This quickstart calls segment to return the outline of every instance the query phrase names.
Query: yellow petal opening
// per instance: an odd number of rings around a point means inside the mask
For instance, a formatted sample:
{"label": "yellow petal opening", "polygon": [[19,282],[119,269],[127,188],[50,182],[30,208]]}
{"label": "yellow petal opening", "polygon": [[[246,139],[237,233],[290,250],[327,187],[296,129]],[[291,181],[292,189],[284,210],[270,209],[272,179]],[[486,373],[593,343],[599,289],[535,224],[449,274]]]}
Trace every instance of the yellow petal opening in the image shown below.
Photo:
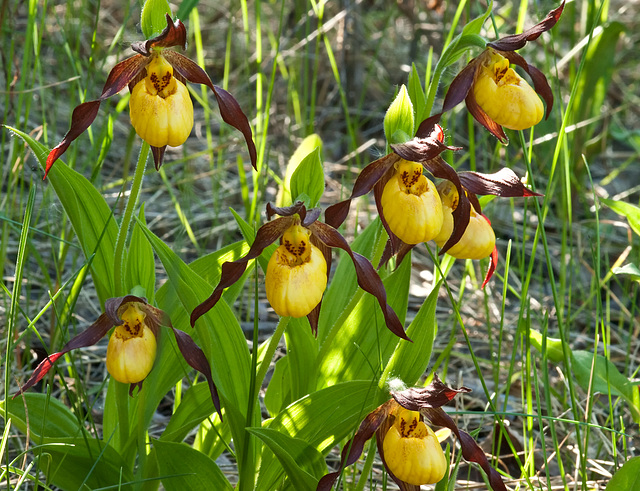
{"label": "yellow petal opening", "polygon": [[327,284],[327,266],[322,252],[310,242],[310,231],[299,225],[294,225],[283,234],[282,243],[273,254],[268,264],[265,280],[265,286],[268,301],[278,315],[298,318],[308,315],[321,300]]}
{"label": "yellow petal opening", "polygon": [[140,310],[135,303],[129,303],[126,310],[121,316],[123,324],[116,327],[109,341],[106,359],[107,370],[116,380],[122,383],[137,383],[143,381],[152,369],[155,359],[157,347],[156,338],[152,331],[145,323],[146,314]]}
{"label": "yellow petal opening", "polygon": [[410,411],[403,408],[396,415],[396,420],[387,433],[383,441],[384,460],[389,470],[397,477],[407,483],[414,485],[430,484],[438,482],[443,478],[447,468],[445,456],[435,432],[419,419],[420,415],[417,411]]}
{"label": "yellow petal opening", "polygon": [[433,239],[439,232],[442,226],[443,217],[441,200],[434,184],[422,174],[423,164],[402,160],[396,164],[396,173],[384,187],[381,200],[384,216],[392,232],[407,244],[416,244]]}
{"label": "yellow petal opening", "polygon": [[180,81],[173,77],[173,67],[160,55],[156,55],[147,68],[147,76],[134,87],[129,101],[131,122],[137,134],[151,145],[156,147],[171,146],[178,146],[184,143],[188,137],[193,126],[193,105],[186,86]]}
{"label": "yellow petal opening", "polygon": [[486,60],[481,65],[473,85],[473,92],[477,103],[492,120],[504,127],[516,130],[521,130],[529,128],[540,122],[544,114],[544,107],[542,101],[533,88],[509,66],[509,60],[494,51],[489,51],[485,56]]}

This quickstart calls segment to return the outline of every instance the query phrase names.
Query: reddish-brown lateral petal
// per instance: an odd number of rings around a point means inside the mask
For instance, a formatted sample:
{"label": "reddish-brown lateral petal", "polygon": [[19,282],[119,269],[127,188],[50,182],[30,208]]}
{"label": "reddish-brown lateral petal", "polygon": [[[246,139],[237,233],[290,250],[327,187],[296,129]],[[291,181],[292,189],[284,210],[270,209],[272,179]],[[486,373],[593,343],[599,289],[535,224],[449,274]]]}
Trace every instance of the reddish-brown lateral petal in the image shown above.
{"label": "reddish-brown lateral petal", "polygon": [[451,83],[447,91],[443,104],[442,113],[449,111],[463,101],[467,96],[473,84],[478,66],[480,62],[479,57],[471,60],[455,78]]}
{"label": "reddish-brown lateral petal", "polygon": [[259,228],[255,239],[247,255],[236,261],[230,262],[226,262],[222,265],[220,281],[209,298],[196,307],[192,312],[190,318],[191,326],[194,327],[196,320],[209,311],[219,300],[225,288],[229,287],[239,279],[246,269],[248,261],[257,257],[261,254],[264,249],[276,240],[293,224],[295,219],[292,217],[281,217],[265,224]]}
{"label": "reddish-brown lateral petal", "polygon": [[[480,288],[484,288],[489,281],[493,275],[497,267],[498,257],[498,251],[495,245],[491,254],[490,259],[489,267],[483,282]],[[488,219],[487,217],[487,221],[489,221]]]}
{"label": "reddish-brown lateral petal", "polygon": [[341,453],[340,470],[326,475],[319,481],[316,491],[330,491],[334,483],[344,468],[356,462],[362,453],[365,444],[374,434],[387,418],[390,412],[396,405],[395,401],[389,400],[367,415],[361,424],[353,438],[345,444]]}
{"label": "reddish-brown lateral petal", "polygon": [[548,118],[554,102],[553,94],[546,77],[543,72],[533,66],[528,64],[524,58],[515,52],[503,52],[502,55],[509,59],[510,62],[519,66],[524,69],[531,78],[533,82],[535,91],[542,97],[546,104],[546,118]]}
{"label": "reddish-brown lateral petal", "polygon": [[47,175],[55,161],[65,152],[72,142],[80,136],[92,123],[97,115],[101,101],[97,100],[83,103],[76,107],[72,114],[71,127],[61,142],[57,146],[52,149],[47,158],[43,180],[46,179]]}
{"label": "reddish-brown lateral petal", "polygon": [[51,167],[56,160],[62,156],[72,142],[80,136],[92,123],[96,118],[101,102],[110,97],[116,94],[129,84],[148,63],[147,59],[140,55],[136,55],[126,59],[114,66],[107,78],[101,96],[96,100],[84,102],[76,107],[72,114],[70,129],[59,144],[48,154],[46,165],[44,179],[45,179]]}
{"label": "reddish-brown lateral petal", "polygon": [[356,179],[351,195],[348,199],[328,207],[325,211],[325,215],[326,223],[332,227],[337,229],[345,220],[349,211],[351,201],[370,192],[376,184],[394,164],[401,159],[395,152],[384,156],[367,165],[360,173]]}
{"label": "reddish-brown lateral petal", "polygon": [[448,386],[442,382],[436,374],[434,374],[434,379],[428,386],[417,388],[409,388],[401,391],[391,392],[392,397],[402,406],[407,409],[414,411],[418,411],[425,408],[437,408],[449,402],[458,394],[471,392],[471,389],[463,386],[457,389]]}
{"label": "reddish-brown lateral petal", "polygon": [[163,160],[165,152],[167,145],[163,145],[165,146],[159,147],[151,146],[151,150],[153,155],[154,161],[154,163],[156,170],[159,170],[163,162]]}
{"label": "reddish-brown lateral petal", "polygon": [[440,141],[444,141],[444,133],[442,127],[438,123],[443,113],[438,113],[422,121],[419,126],[416,132],[415,138],[434,138]]}
{"label": "reddish-brown lateral petal", "polygon": [[539,23],[520,34],[507,36],[489,44],[488,42],[487,46],[503,51],[513,51],[521,48],[529,41],[536,40],[542,33],[550,30],[556,24],[560,17],[564,8],[565,2],[564,0],[561,5],[547,14],[547,16]]}
{"label": "reddish-brown lateral petal", "polygon": [[504,132],[503,127],[489,117],[477,103],[474,96],[473,91],[469,91],[465,100],[468,110],[476,120],[482,125],[502,143],[507,146],[509,141]]}
{"label": "reddish-brown lateral petal", "polygon": [[454,227],[452,234],[438,254],[444,253],[459,241],[467,227],[470,217],[470,205],[466,193],[463,188],[457,172],[445,161],[439,155],[438,157],[422,163],[423,165],[434,177],[448,180],[457,188],[459,199],[458,207],[453,211]]}
{"label": "reddish-brown lateral petal", "polygon": [[441,408],[425,408],[420,411],[433,425],[445,427],[449,428],[457,437],[461,447],[463,457],[470,462],[474,462],[480,465],[488,477],[491,488],[495,491],[508,491],[500,475],[489,463],[483,451],[468,433],[459,429],[451,417]]}
{"label": "reddish-brown lateral petal", "polygon": [[193,368],[205,376],[208,383],[213,403],[222,421],[221,407],[217,389],[213,380],[210,365],[204,353],[198,345],[193,340],[189,335],[182,331],[176,329],[171,326],[181,353],[186,362]]}
{"label": "reddish-brown lateral petal", "polygon": [[375,296],[382,310],[388,329],[400,338],[411,341],[406,334],[400,321],[393,309],[388,305],[387,300],[386,291],[383,283],[376,271],[368,259],[361,255],[352,251],[344,237],[336,230],[332,227],[324,223],[317,221],[308,227],[316,237],[319,240],[329,247],[342,249],[350,256],[353,262],[356,272],[358,284],[362,289]]}
{"label": "reddish-brown lateral petal", "polygon": [[88,328],[73,338],[64,346],[62,350],[49,356],[39,364],[29,379],[13,397],[15,397],[24,392],[40,381],[48,372],[59,358],[70,351],[74,349],[95,345],[114,325],[107,314],[101,314],[97,320]]}
{"label": "reddish-brown lateral petal", "polygon": [[187,44],[187,38],[186,27],[178,18],[174,24],[170,16],[167,12],[166,16],[167,26],[157,37],[144,41],[132,43],[131,47],[133,50],[145,56],[150,56],[153,48],[165,48],[179,46],[182,50],[186,50]]}
{"label": "reddish-brown lateral petal", "polygon": [[253,168],[257,168],[257,152],[253,141],[252,132],[248,119],[235,98],[227,91],[213,84],[206,72],[192,60],[174,51],[167,51],[163,54],[177,72],[190,82],[195,83],[203,84],[211,89],[216,97],[223,120],[228,124],[239,130],[245,138]]}
{"label": "reddish-brown lateral petal", "polygon": [[401,157],[409,161],[420,162],[425,162],[433,159],[439,156],[443,151],[447,150],[456,151],[461,149],[461,147],[450,147],[446,145],[441,141],[437,139],[428,137],[430,138],[415,138],[406,142],[401,144],[391,145],[395,153],[396,153]]}
{"label": "reddish-brown lateral petal", "polygon": [[504,197],[522,197],[543,196],[530,190],[523,183],[518,176],[509,168],[504,168],[492,174],[487,174],[470,171],[458,172],[460,181],[463,187],[472,193],[482,195],[494,195]]}
{"label": "reddish-brown lateral petal", "polygon": [[[282,217],[288,217],[298,214],[300,217],[301,221],[304,221],[307,213],[306,207],[302,201],[298,201],[291,206],[285,207],[278,207],[269,202],[267,203],[266,207],[266,211],[267,219],[270,220],[273,216],[278,215]],[[319,216],[320,211],[317,208],[318,212],[317,216]],[[311,212],[314,210],[308,210]]]}

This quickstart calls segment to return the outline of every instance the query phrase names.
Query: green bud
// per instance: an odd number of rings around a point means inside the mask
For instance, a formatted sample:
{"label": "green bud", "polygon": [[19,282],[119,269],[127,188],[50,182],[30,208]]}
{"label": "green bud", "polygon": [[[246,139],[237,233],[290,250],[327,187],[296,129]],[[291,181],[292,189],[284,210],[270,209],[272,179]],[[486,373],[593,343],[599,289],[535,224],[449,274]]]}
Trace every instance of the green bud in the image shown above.
{"label": "green bud", "polygon": [[[563,360],[563,355],[562,340],[554,338],[548,337],[546,339],[546,347],[547,359],[552,362],[557,363]],[[539,331],[532,329],[530,331],[530,342],[538,351],[542,353],[543,337]]]}
{"label": "green bud", "polygon": [[398,94],[393,102],[388,109],[384,119],[384,130],[387,141],[391,144],[403,143],[411,138],[414,134],[414,117],[413,106],[406,87],[402,85]]}
{"label": "green bud", "polygon": [[150,39],[159,35],[164,30],[167,25],[165,14],[173,15],[169,4],[167,0],[146,0],[142,8],[141,15],[141,29],[146,39]]}

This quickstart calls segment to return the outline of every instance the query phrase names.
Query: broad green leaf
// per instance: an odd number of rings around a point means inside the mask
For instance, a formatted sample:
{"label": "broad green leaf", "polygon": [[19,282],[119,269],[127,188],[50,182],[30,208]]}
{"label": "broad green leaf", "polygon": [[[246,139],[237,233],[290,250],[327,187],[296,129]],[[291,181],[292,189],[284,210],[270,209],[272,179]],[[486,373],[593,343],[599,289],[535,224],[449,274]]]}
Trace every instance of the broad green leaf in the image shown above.
{"label": "broad green leaf", "polygon": [[630,263],[620,267],[612,268],[612,272],[617,275],[628,275],[632,279],[636,281],[640,281],[640,268],[634,264]]}
{"label": "broad green leaf", "polygon": [[397,95],[385,114],[383,125],[386,139],[390,144],[404,143],[413,137],[414,133],[414,107],[406,87],[402,85]]}
{"label": "broad green leaf", "polygon": [[633,457],[626,462],[613,476],[606,487],[606,491],[634,491],[640,489],[640,457]]}
{"label": "broad green leaf", "polygon": [[640,236],[640,207],[631,204],[626,202],[603,198],[599,198],[599,200],[618,214],[626,217],[630,226],[635,233]]}
{"label": "broad green leaf", "polygon": [[[211,364],[213,378],[218,390],[235,442],[239,460],[245,462],[240,452],[245,451],[244,441],[246,434],[244,429],[247,424],[247,414],[250,382],[250,357],[245,337],[237,320],[223,299],[196,323],[197,341]],[[211,286],[190,268],[163,242],[143,225],[144,232],[162,263],[172,285],[185,311],[189,313],[211,294]],[[259,412],[254,411],[254,419],[259,418]],[[253,450],[248,448],[248,456],[252,455]],[[194,331],[189,327],[185,332],[189,333]],[[248,461],[250,466],[251,456]]]}
{"label": "broad green leaf", "polygon": [[217,417],[211,398],[207,382],[201,382],[190,387],[184,395],[179,406],[171,417],[159,440],[173,442],[181,442],[191,431],[195,427],[208,417]]}
{"label": "broad green leaf", "polygon": [[[435,338],[437,333],[436,307],[441,281],[435,286],[429,296],[425,299],[416,316],[407,329],[407,335],[414,341],[399,340],[396,348],[386,367],[382,380],[386,381],[395,378],[399,378],[408,386],[413,386],[424,373],[429,364]],[[410,263],[410,255],[403,260]]]}
{"label": "broad green leaf", "polygon": [[[352,261],[342,250],[339,254],[339,260],[336,268],[334,259],[333,267],[335,272],[325,292],[323,298],[318,327],[318,341],[322,343],[335,322],[340,318],[341,314],[355,294],[359,289]],[[380,220],[377,218],[366,227],[351,244],[352,250],[361,254],[366,257],[371,259],[377,251],[383,247],[387,237]]]}
{"label": "broad green leaf", "polygon": [[[398,342],[398,337],[386,327],[383,315],[376,299],[371,295],[365,293],[350,314],[342,326],[338,327],[330,342],[325,342],[320,352],[318,360],[319,371],[318,388],[329,386],[348,380],[369,380],[378,378]],[[389,277],[383,280],[387,293],[387,299],[400,318],[403,322],[407,307],[411,268],[411,263],[407,258]]]}
{"label": "broad green leaf", "polygon": [[[128,253],[126,257],[126,270],[125,277],[126,291],[131,292],[134,287],[138,285],[144,289],[144,295],[152,305],[154,301],[155,291],[155,263],[153,251],[137,223],[134,223],[129,246]],[[142,204],[138,217],[141,223],[145,223],[144,212],[144,204]]]}
{"label": "broad green leaf", "polygon": [[[105,300],[114,296],[113,263],[114,252],[118,229],[109,206],[93,184],[80,174],[70,168],[59,159],[49,172],[47,179],[52,185],[62,205],[70,220],[87,260],[92,257],[91,272],[99,299],[103,308]],[[27,143],[44,169],[49,151],[46,147],[19,130],[6,126],[12,131],[19,136]]]}
{"label": "broad green leaf", "polygon": [[270,428],[248,428],[249,432],[262,440],[269,449],[273,452],[280,462],[294,488],[299,490],[314,489],[317,485],[319,480],[328,470],[321,453],[303,440],[291,437],[285,434]]}
{"label": "broad green leaf", "polygon": [[25,434],[29,433],[31,439],[37,443],[55,443],[61,438],[83,436],[84,430],[80,425],[76,416],[61,402],[57,399],[44,394],[27,392],[17,397],[4,402],[0,401],[0,413],[4,418],[5,408],[12,419],[12,424]]}
{"label": "broad green leaf", "polygon": [[291,395],[291,376],[289,370],[289,356],[284,356],[276,361],[274,370],[265,393],[264,402],[269,414],[273,416],[281,411],[285,407],[289,405],[293,401]]}
{"label": "broad green leaf", "polygon": [[311,153],[304,157],[291,176],[291,196],[296,197],[305,193],[309,198],[309,202],[305,204],[310,208],[316,206],[324,192],[325,186],[324,172],[321,157],[321,147],[317,146]]}
{"label": "broad green leaf", "polygon": [[202,453],[183,443],[155,440],[151,443],[155,449],[163,486],[168,491],[199,491],[207,489],[224,491],[230,491],[234,489],[214,461]]}
{"label": "broad green leaf", "polygon": [[[375,382],[359,380],[341,383],[312,393],[293,403],[271,420],[268,427],[291,437],[305,441],[324,455],[340,441],[352,435],[366,415],[377,406],[382,398],[389,395],[378,390]],[[262,491],[276,489],[276,483],[280,482],[284,474],[283,468],[270,449],[264,447],[258,480],[257,490]]]}
{"label": "broad green leaf", "polygon": [[408,80],[408,92],[412,102],[414,111],[414,121],[421,122],[427,116],[423,114],[426,108],[426,97],[415,63],[412,63],[412,68]]}
{"label": "broad green leaf", "polygon": [[289,378],[285,386],[290,390],[291,396],[290,401],[296,400],[316,389],[318,344],[317,340],[311,330],[307,317],[299,319],[290,319],[289,324],[284,334],[287,348],[287,353],[286,357],[289,361]]}
{"label": "broad green leaf", "polygon": [[[131,490],[134,476],[119,454],[109,445],[102,441],[91,438],[66,438],[58,438],[56,443],[51,443],[37,446],[32,449],[33,453],[40,458],[40,467],[46,474],[48,480],[60,489],[73,489],[92,490],[107,487]],[[51,462],[45,463],[49,456]]]}
{"label": "broad green leaf", "polygon": [[588,390],[593,364],[593,372],[592,391],[604,393],[610,393],[614,396],[621,396],[629,405],[635,422],[640,422],[640,398],[637,387],[626,377],[618,371],[616,367],[612,362],[601,355],[596,355],[594,364],[594,354],[583,350],[576,350],[571,352],[571,357],[573,374],[578,383],[583,389]]}
{"label": "broad green leaf", "polygon": [[311,134],[304,139],[293,154],[289,160],[282,185],[279,191],[278,196],[276,201],[278,206],[282,207],[291,205],[296,195],[291,192],[291,180],[294,173],[304,158],[310,154],[316,149],[322,150],[323,143],[320,137],[316,134]]}

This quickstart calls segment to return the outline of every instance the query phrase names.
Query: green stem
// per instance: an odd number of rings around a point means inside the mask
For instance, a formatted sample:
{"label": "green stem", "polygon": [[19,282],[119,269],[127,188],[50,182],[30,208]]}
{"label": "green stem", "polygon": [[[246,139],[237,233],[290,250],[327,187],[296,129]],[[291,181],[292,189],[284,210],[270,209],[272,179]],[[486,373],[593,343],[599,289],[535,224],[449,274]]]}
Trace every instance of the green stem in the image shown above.
{"label": "green stem", "polygon": [[261,387],[272,359],[285,329],[289,322],[290,317],[281,317],[275,331],[270,340],[266,350],[259,365],[256,377],[256,387]]}
{"label": "green stem", "polygon": [[122,273],[123,265],[125,242],[132,219],[134,210],[137,203],[143,180],[145,170],[150,148],[150,145],[145,141],[142,146],[137,164],[135,173],[127,203],[121,223],[115,247],[114,256],[114,282],[115,296],[121,296],[125,294],[125,287]]}
{"label": "green stem", "polygon": [[128,441],[130,433],[129,414],[129,398],[128,391],[129,389],[128,384],[121,383],[114,380],[115,384],[116,408],[117,406],[119,438],[119,443],[120,453],[123,454]]}

